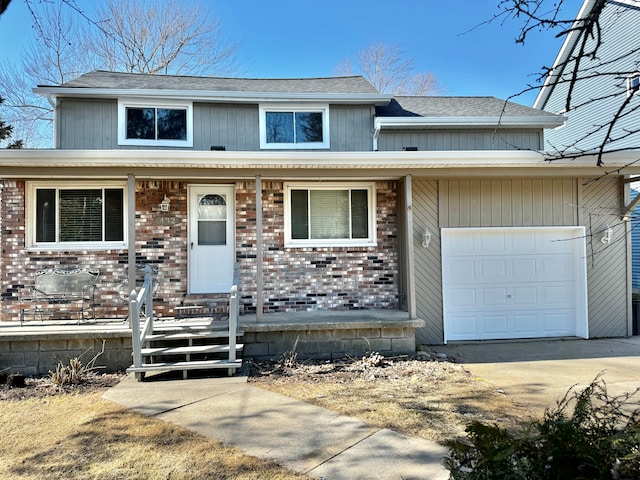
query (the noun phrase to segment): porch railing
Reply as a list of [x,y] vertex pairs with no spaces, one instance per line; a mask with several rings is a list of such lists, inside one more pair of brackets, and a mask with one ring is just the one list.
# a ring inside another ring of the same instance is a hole
[[[133,363],[134,368],[142,368],[142,347],[148,335],[153,334],[153,285],[152,270],[151,266],[147,265],[144,268],[144,281],[142,286],[138,289],[132,289],[129,299],[129,315],[132,331]],[[141,330],[141,316],[144,324]]]
[[236,361],[236,349],[238,325],[239,309],[238,280],[238,266],[236,262],[234,269],[233,283],[230,290],[229,307],[229,318],[228,322],[229,336],[229,361],[232,362]]
[[[153,269],[147,264],[144,269],[144,281],[141,287],[131,291],[129,303],[129,317],[132,330],[133,366],[137,379],[141,381],[144,376],[143,369],[142,349],[147,338],[154,333],[153,321]],[[229,364],[237,361],[237,342],[239,315],[238,272],[237,263],[234,267],[233,283],[230,289],[229,302],[228,331],[229,353]],[[231,375],[235,369],[230,368]]]

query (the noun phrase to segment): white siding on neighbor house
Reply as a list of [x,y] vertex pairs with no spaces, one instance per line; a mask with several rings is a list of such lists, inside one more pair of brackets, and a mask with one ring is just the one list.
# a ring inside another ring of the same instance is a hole
[[[413,200],[416,290],[418,317],[426,321],[426,326],[416,331],[417,342],[425,344],[440,344],[444,341],[442,295],[442,274],[440,229],[448,227],[486,227],[585,226],[586,233],[589,329],[589,337],[622,336],[628,335],[626,248],[625,227],[618,222],[621,203],[621,179],[608,178],[586,184],[580,179],[570,178],[474,179],[435,179],[413,178]],[[608,224],[614,224],[614,241],[607,247],[600,242],[601,232]],[[420,242],[426,225],[433,236],[429,248],[422,248]]]

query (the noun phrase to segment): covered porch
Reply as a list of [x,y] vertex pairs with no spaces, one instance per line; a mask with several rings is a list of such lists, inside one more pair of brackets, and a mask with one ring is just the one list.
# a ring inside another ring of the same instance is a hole
[[[265,314],[258,321],[255,314],[241,315],[239,319],[239,334],[244,347],[242,358],[277,359],[285,352],[293,349],[295,344],[300,358],[339,358],[346,355],[361,355],[372,350],[386,355],[407,354],[415,352],[415,329],[424,326],[424,320],[408,318],[407,312],[398,310],[352,310],[354,311],[286,312]],[[69,358],[80,357],[86,363],[105,347],[96,364],[110,371],[122,371],[130,367],[132,360],[132,334],[128,323],[121,320],[103,319],[81,322],[43,319],[21,322],[1,322],[0,328],[0,366],[25,375],[43,375],[54,369],[59,362],[68,363]],[[158,329],[192,328],[205,327],[211,323],[211,318],[202,317],[189,319],[164,318],[155,322]]]

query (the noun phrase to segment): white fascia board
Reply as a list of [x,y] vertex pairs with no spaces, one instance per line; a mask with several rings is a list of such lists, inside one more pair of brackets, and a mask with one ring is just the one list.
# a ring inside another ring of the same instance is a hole
[[554,128],[563,125],[566,120],[566,116],[537,116],[508,116],[486,117],[379,117],[375,119],[375,124],[374,129],[428,128],[451,127],[495,127],[499,126],[506,127]]
[[362,169],[381,170],[399,168],[434,168],[527,167],[541,168],[541,174],[546,168],[550,175],[555,167],[572,168],[577,172],[584,168],[594,169],[603,174],[613,169],[624,166],[624,171],[618,174],[640,174],[640,150],[611,153],[605,156],[605,167],[596,167],[597,155],[547,162],[547,156],[542,152],[524,150],[504,151],[428,151],[406,152],[402,151],[384,152],[288,152],[284,151],[262,152],[147,150],[52,150],[0,149],[0,178],[3,178],[3,169],[20,169],[26,177],[37,173],[38,168],[148,168],[161,169],[165,168],[226,169],[256,170],[265,169],[310,169]]
[[367,93],[358,94],[348,93],[300,93],[278,92],[251,92],[166,89],[125,89],[91,88],[59,87],[52,86],[33,88],[34,93],[46,96],[57,97],[112,98],[124,98],[187,99],[195,101],[242,103],[253,102],[317,102],[322,101],[337,104],[343,103],[348,104],[369,104],[384,105],[389,103],[394,96],[389,94]]

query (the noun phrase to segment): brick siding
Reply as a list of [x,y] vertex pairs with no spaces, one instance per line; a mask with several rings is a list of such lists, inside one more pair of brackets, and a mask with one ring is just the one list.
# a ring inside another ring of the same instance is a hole
[[[283,181],[263,182],[264,265],[263,270],[265,312],[398,308],[396,205],[396,182],[377,182],[377,246],[365,248],[284,248],[284,224]],[[62,250],[25,249],[25,181],[5,180],[0,204],[2,251],[1,277],[2,321],[18,320],[20,293],[32,284],[36,270],[61,266],[81,266],[101,269],[97,316],[101,318],[123,318],[127,315],[122,284],[126,277],[127,249],[60,251]],[[136,261],[156,266],[158,285],[154,300],[154,309],[159,317],[174,316],[174,306],[182,305],[187,295],[188,183],[183,181],[136,181]],[[236,256],[239,266],[241,301],[243,312],[256,312],[256,221],[255,182],[236,182]],[[159,205],[166,193],[170,200],[170,213],[161,213]],[[162,216],[173,217],[169,226],[156,220]]]

